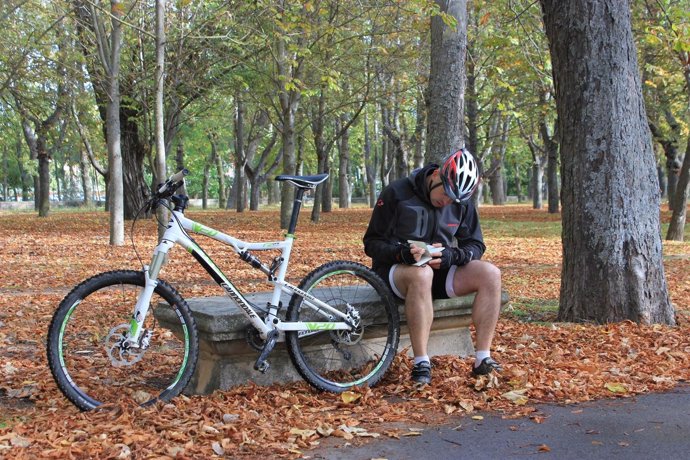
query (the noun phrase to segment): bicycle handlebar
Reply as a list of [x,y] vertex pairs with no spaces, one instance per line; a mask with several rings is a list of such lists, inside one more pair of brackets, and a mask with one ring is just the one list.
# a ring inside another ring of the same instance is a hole
[[174,174],[167,179],[165,183],[164,183],[158,188],[157,192],[159,195],[165,193],[172,185],[176,190],[180,186],[182,181],[183,181],[185,176],[189,175],[189,170],[185,168]]
[[189,170],[185,168],[184,168],[179,171],[171,176],[168,181],[174,182],[178,182],[182,180],[183,180],[183,178],[189,174]]

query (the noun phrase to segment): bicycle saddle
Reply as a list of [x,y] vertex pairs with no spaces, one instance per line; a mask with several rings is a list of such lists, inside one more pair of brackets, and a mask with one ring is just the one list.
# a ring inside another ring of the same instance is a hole
[[307,176],[280,175],[275,177],[275,181],[287,181],[292,184],[300,188],[307,189],[312,189],[324,181],[328,178],[329,174],[324,173],[322,174]]

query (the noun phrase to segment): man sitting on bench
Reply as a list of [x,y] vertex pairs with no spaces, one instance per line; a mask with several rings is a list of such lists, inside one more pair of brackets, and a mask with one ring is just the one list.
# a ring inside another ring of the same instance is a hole
[[[394,294],[405,301],[405,311],[414,357],[412,380],[421,384],[431,383],[431,366],[427,348],[433,317],[433,300],[454,297],[476,292],[472,313],[476,336],[476,354],[472,374],[483,375],[503,369],[489,354],[501,306],[501,275],[499,269],[490,263],[480,260],[485,250],[477,212],[470,199],[479,181],[478,168],[470,152],[463,149],[448,156],[440,166],[433,163],[412,172],[411,176],[394,181],[381,192],[363,240],[366,254],[372,258],[373,268],[390,286]],[[428,249],[432,258],[426,261],[421,258]]]

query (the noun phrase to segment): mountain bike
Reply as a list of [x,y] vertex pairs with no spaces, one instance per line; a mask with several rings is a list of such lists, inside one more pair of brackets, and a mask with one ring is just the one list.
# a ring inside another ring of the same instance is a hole
[[[296,187],[292,213],[287,233],[282,241],[247,242],[185,217],[189,197],[174,194],[183,184],[187,170],[175,174],[158,187],[143,209],[149,212],[165,205],[170,211],[170,219],[148,265],[143,265],[142,270],[122,270],[105,272],[91,277],[75,287],[62,301],[55,312],[48,330],[47,353],[51,372],[61,392],[80,409],[89,410],[104,404],[127,400],[142,405],[169,400],[182,392],[194,373],[199,351],[197,328],[188,304],[173,286],[158,277],[174,246],[178,244],[188,251],[246,316],[248,323],[248,342],[259,351],[254,369],[263,373],[269,369],[268,356],[278,342],[285,342],[291,361],[301,376],[316,389],[338,393],[358,386],[375,385],[387,371],[397,351],[400,331],[398,311],[388,287],[370,268],[356,262],[334,261],[315,268],[296,286],[286,280],[298,218],[304,194],[326,180],[327,174],[308,176],[281,175],[275,179]],[[192,237],[192,232],[226,244],[244,261],[264,274],[273,287],[271,300],[263,307],[250,302]],[[174,310],[175,327],[159,328],[153,310],[163,303]],[[264,262],[251,251],[279,251],[270,263]],[[281,300],[283,293],[291,296],[285,312]]]

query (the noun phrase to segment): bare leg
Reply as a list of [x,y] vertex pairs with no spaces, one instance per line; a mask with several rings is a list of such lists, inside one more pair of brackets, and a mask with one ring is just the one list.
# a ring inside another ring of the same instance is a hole
[[427,356],[427,346],[434,314],[431,289],[433,277],[433,270],[428,266],[422,266],[398,265],[394,273],[394,281],[397,288],[405,297],[405,309],[406,319],[409,330],[410,339],[414,356]]
[[476,292],[472,313],[472,319],[475,327],[476,337],[476,350],[490,350],[500,311],[501,297],[501,274],[499,269],[490,263],[476,260],[456,270],[453,284],[456,295],[463,295]]

